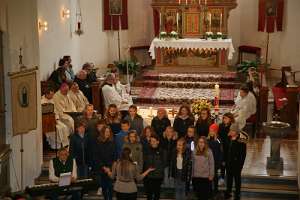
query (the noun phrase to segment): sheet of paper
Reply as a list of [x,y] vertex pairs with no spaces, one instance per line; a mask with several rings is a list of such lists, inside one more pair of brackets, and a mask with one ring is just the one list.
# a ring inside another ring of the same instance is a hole
[[64,173],[60,174],[59,183],[59,187],[65,186],[69,186],[71,184],[71,180],[72,176],[70,171],[69,173]]

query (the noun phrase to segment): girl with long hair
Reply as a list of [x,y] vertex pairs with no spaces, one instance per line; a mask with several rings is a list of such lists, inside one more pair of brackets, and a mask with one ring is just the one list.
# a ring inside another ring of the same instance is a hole
[[127,137],[125,137],[125,142],[123,146],[123,148],[129,148],[131,151],[131,158],[136,165],[140,173],[142,171],[143,167],[143,149],[136,131],[133,130],[129,132]]
[[150,146],[150,140],[151,136],[152,136],[156,135],[152,127],[150,126],[146,126],[144,129],[140,138],[141,139],[141,143],[143,147],[143,151],[144,155],[146,151],[147,152],[149,150]]
[[144,173],[140,174],[140,172],[138,169],[136,164],[132,161],[131,156],[131,150],[128,148],[124,148],[122,151],[120,159],[113,165],[112,171],[108,168],[104,168],[105,172],[113,179],[116,178],[116,181],[114,185],[114,189],[116,193],[117,200],[136,200],[137,198],[137,190],[136,181],[142,180],[147,175],[152,171],[156,169],[152,168],[148,168]]
[[195,150],[192,155],[192,159],[193,163],[192,168],[192,178],[193,188],[195,193],[198,200],[207,200],[209,199],[210,189],[210,181],[212,181],[214,176],[214,160],[212,151],[209,149],[206,137],[202,136],[197,140]]
[[117,106],[114,104],[110,104],[107,109],[107,110],[105,114],[105,118],[107,125],[111,128],[114,135],[118,134],[121,130],[121,114],[118,110]]
[[199,114],[201,114],[200,115],[196,123],[196,130],[197,136],[203,136],[207,137],[209,132],[209,128],[210,126],[213,122],[211,118],[210,108],[204,108],[202,109],[201,110]]
[[104,126],[99,133],[99,134],[95,143],[93,146],[92,150],[93,162],[93,170],[96,175],[99,182],[100,187],[101,185],[103,195],[105,200],[112,200],[113,190],[112,181],[107,175],[104,171],[108,168],[112,168],[113,163],[116,161],[117,156],[115,144],[113,140],[113,134],[111,128],[108,126]]
[[184,137],[189,126],[194,125],[194,117],[191,112],[190,107],[191,106],[186,105],[182,105],[179,109],[177,116],[175,118],[173,126],[175,130],[178,134],[178,137]]
[[135,105],[131,105],[129,108],[129,115],[127,115],[124,119],[129,121],[130,125],[130,129],[133,130],[135,130],[138,134],[140,136],[144,128],[144,121],[142,117],[143,116],[140,116],[137,112],[137,107]]

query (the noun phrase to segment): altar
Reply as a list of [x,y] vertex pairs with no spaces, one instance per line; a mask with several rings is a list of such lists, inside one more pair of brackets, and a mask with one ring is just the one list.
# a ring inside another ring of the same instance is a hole
[[234,51],[233,45],[231,39],[214,39],[216,40],[199,39],[195,38],[173,39],[168,40],[156,38],[152,42],[149,51],[150,55],[155,62],[157,66],[194,66],[217,67],[226,67],[228,64],[228,60],[232,59]]
[[230,12],[233,9],[237,7],[237,0],[152,0],[154,30],[156,38],[153,40],[149,51],[153,60],[155,58],[155,66],[194,66],[217,67],[225,67],[228,65],[228,61],[232,58],[234,51],[232,44],[232,39],[228,39],[228,20]]

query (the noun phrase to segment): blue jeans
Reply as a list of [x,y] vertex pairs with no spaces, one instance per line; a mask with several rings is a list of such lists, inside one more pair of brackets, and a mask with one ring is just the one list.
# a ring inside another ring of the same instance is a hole
[[113,187],[112,180],[105,174],[101,174],[100,177],[100,185],[102,189],[102,193],[104,198],[104,200],[112,200],[113,192]]

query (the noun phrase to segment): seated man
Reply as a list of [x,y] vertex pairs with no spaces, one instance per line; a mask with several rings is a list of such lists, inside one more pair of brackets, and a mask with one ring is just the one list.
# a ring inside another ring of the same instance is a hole
[[[69,135],[69,130],[67,126],[61,121],[60,122],[59,117],[56,113],[56,124],[57,140],[57,147],[56,144],[56,139],[55,132],[52,132],[46,133],[47,141],[51,147],[53,149],[62,147],[67,146],[69,145],[69,141],[67,136]],[[52,89],[47,89],[45,93],[46,94],[42,96],[41,102],[42,106],[44,104],[53,104],[55,108],[53,97],[54,95],[54,90]]]
[[130,95],[130,86],[129,84],[125,85],[121,84],[119,77],[119,73],[117,72],[114,73],[115,77],[115,87],[117,91],[122,98],[127,100],[129,105],[132,105],[133,103],[132,97]]
[[71,85],[69,92],[70,99],[72,100],[76,108],[77,112],[83,112],[86,106],[87,104],[88,106],[89,102],[88,100],[80,90],[78,84],[75,82],[74,81]]
[[63,83],[60,88],[55,94],[53,98],[54,104],[54,111],[60,121],[64,123],[68,128],[69,130],[68,135],[66,135],[67,138],[74,130],[74,121],[72,117],[69,115],[65,113],[68,112],[77,112],[76,108],[68,93],[69,92],[69,88],[68,84],[64,83]]
[[[52,159],[49,163],[49,179],[51,182],[58,183],[60,175],[64,173],[71,173],[71,182],[76,182],[77,178],[77,168],[76,161],[70,157],[67,148],[63,148],[58,151],[58,157]],[[73,192],[72,193],[72,199],[75,200],[80,199],[80,193],[79,195],[77,191]],[[52,194],[50,198],[54,200],[58,199],[58,195],[54,193]]]
[[104,85],[102,88],[102,92],[106,109],[107,109],[110,104],[114,104],[117,105],[117,106],[124,118],[124,113],[128,113],[128,110],[130,105],[127,99],[123,99],[117,91],[114,85],[115,83],[115,76],[112,74],[108,74]]
[[88,79],[87,76],[87,72],[84,70],[80,70],[76,75],[76,77],[74,81],[75,82],[78,84],[79,88],[86,97],[90,103],[91,101],[92,103],[92,93],[91,84]]
[[234,108],[232,112],[234,114],[235,120],[241,130],[245,127],[246,123],[246,121],[250,116],[255,114],[256,112],[256,99],[253,93],[248,90],[250,89],[246,86],[241,86],[239,94],[235,102],[235,104]]

